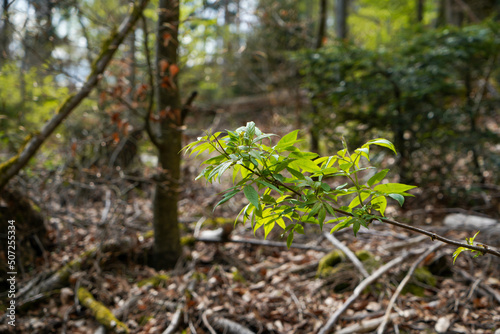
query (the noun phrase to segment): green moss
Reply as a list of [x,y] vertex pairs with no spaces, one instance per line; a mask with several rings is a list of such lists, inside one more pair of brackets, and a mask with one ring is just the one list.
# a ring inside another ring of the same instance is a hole
[[420,267],[415,270],[414,274],[414,278],[418,281],[430,286],[435,287],[437,282],[437,281],[433,274],[429,271],[427,267]]
[[118,31],[115,25],[110,33],[109,37],[102,42],[100,54],[95,58],[91,65],[91,71],[88,77],[87,76],[87,81],[91,76],[95,75],[97,71],[96,67],[97,65],[103,58],[106,55],[111,51],[110,48],[111,44],[116,37],[118,32]]
[[379,267],[380,267],[380,262],[375,256],[375,255],[370,252],[366,250],[360,250],[355,253],[356,257],[362,262],[366,270],[370,273],[371,273]]
[[242,283],[246,282],[246,280],[237,269],[235,269],[232,271],[233,281]]
[[342,251],[338,250],[334,250],[321,258],[319,262],[316,276],[319,277],[323,277],[328,276],[332,274],[332,268],[334,267],[345,260],[345,255]]
[[71,261],[63,267],[57,271],[58,276],[59,275],[61,283],[62,282],[66,282],[69,278],[70,275],[75,271],[79,270],[81,267],[82,263],[90,257],[93,257],[96,251],[96,247],[92,249],[87,251],[85,251],[79,255],[79,257]]
[[62,110],[63,112],[66,106],[75,95],[76,94],[71,94],[65,98],[63,102],[59,105],[56,111],[57,114],[59,114]]
[[[436,286],[437,280],[428,269],[427,267],[422,267],[416,269],[413,275],[412,280],[420,283],[434,287]],[[410,283],[405,286],[402,292],[403,294],[410,293],[414,295],[419,297],[423,297],[425,293],[425,288],[417,283]]]
[[364,261],[375,258],[374,257],[374,255],[370,252],[366,250],[359,250],[361,251],[357,251],[355,254],[358,259],[363,262]]
[[91,293],[83,287],[80,287],[77,292],[78,298],[82,305],[89,309],[97,321],[108,329],[113,331],[117,333],[129,333],[129,329],[125,324],[121,322],[114,316],[110,310],[101,303],[95,300]]
[[196,243],[196,238],[194,236],[188,235],[190,236],[185,236],[180,239],[181,245],[186,246],[188,246],[193,247]]
[[146,285],[152,285],[153,287],[157,287],[166,282],[166,281],[170,278],[166,275],[159,274],[149,278],[142,280],[137,283],[138,287],[142,287]]
[[234,223],[234,218],[216,217],[215,218],[211,218],[207,219],[204,223],[205,224],[216,227],[218,227],[222,226],[226,224],[229,224],[233,225]]
[[19,158],[24,149],[29,142],[33,137],[33,134],[29,134],[24,138],[23,142],[17,152],[19,152],[18,153],[6,161],[0,164],[0,175],[4,173],[9,168],[18,161]]

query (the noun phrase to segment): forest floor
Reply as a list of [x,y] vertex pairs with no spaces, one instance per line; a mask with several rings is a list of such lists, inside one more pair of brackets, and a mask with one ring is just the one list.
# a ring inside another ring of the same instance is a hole
[[[174,270],[158,272],[145,264],[145,254],[152,244],[151,184],[132,191],[127,184],[98,184],[92,190],[69,188],[60,181],[59,186],[45,189],[35,196],[46,214],[48,231],[54,245],[31,264],[24,264],[25,272],[17,277],[17,290],[43,285],[56,273],[69,264],[69,277],[61,287],[25,298],[19,297],[14,328],[0,312],[0,333],[105,333],[90,307],[83,306],[76,296],[81,287],[86,288],[98,302],[116,314],[132,333],[164,333],[165,329],[176,328],[168,333],[317,333],[334,313],[342,307],[355,292],[360,294],[339,316],[332,328],[332,333],[350,333],[375,332],[387,309],[390,299],[410,268],[421,254],[437,243],[381,223],[373,224],[369,230],[362,229],[355,238],[350,230],[337,232],[334,236],[353,252],[366,251],[363,265],[369,274],[398,257],[407,256],[360,291],[355,290],[365,278],[358,268],[342,255],[339,263],[318,271],[322,259],[337,248],[315,226],[307,227],[306,234],[296,236],[293,246],[302,245],[302,249],[285,247],[279,233],[273,231],[267,240],[276,242],[265,245],[257,245],[246,241],[265,240],[259,231],[255,235],[249,226],[237,224],[229,238],[221,242],[197,241],[184,247],[184,255]],[[385,333],[500,333],[500,259],[487,255],[473,260],[469,253],[460,256],[454,266],[451,259],[454,248],[445,245],[423,257],[404,292],[396,298]],[[179,210],[184,236],[196,234],[199,238],[227,223],[231,224],[245,201],[237,196],[212,212],[213,205],[219,201],[224,186],[193,182],[194,166],[184,166],[186,181],[182,190]],[[412,224],[420,224],[449,238],[460,241],[473,235],[469,232],[450,230],[442,225],[443,215],[430,212],[416,220],[409,214],[395,207],[389,207],[386,214]],[[6,295],[0,295],[0,309],[6,310]],[[113,248],[101,247],[111,241],[119,246]],[[72,261],[88,257],[76,266]]]

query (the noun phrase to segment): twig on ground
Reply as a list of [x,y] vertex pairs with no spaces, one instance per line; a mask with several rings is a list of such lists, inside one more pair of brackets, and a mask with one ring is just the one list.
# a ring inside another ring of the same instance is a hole
[[387,307],[386,312],[380,325],[377,330],[377,334],[383,334],[386,326],[389,320],[392,319],[391,311],[397,298],[410,279],[416,269],[421,262],[430,254],[439,248],[444,244],[435,244],[425,252],[413,263],[408,272],[404,278],[400,283],[398,287],[392,296],[390,301]]
[[182,318],[183,310],[183,306],[179,305],[176,310],[169,325],[162,334],[173,334],[179,326]]
[[397,242],[386,245],[388,246],[383,247],[384,250],[391,251],[395,251],[410,247],[419,244],[424,241],[428,239],[428,237],[423,235],[422,235],[409,239],[405,241]]
[[334,246],[342,251],[349,259],[363,276],[363,277],[368,278],[369,274],[366,270],[361,262],[351,250],[336,238],[328,232],[323,233],[327,240],[331,242]]
[[[500,294],[493,289],[491,287],[484,283],[478,283],[479,287],[483,290],[485,291],[492,296],[493,296],[496,301],[500,304]],[[470,281],[474,281],[477,279],[462,269],[456,268],[454,270],[465,278]]]
[[204,324],[207,328],[210,333],[213,334],[217,334],[217,333],[214,329],[210,324],[207,318],[207,312],[209,312],[209,310],[205,310],[202,314],[202,320]]
[[[366,332],[374,330],[383,321],[384,317],[381,317],[372,319],[360,321],[360,322],[335,332],[335,334],[352,334]],[[416,310],[405,310],[402,315],[406,318],[412,316],[416,314]],[[401,315],[397,313],[393,313],[389,315],[391,320],[401,316]]]
[[[217,242],[238,243],[265,246],[274,247],[278,247],[287,248],[287,244],[284,242],[278,242],[266,240],[248,239],[237,239],[231,238],[225,241],[221,240],[216,240],[211,238],[207,239],[203,238],[196,238],[195,237],[196,241],[207,242]],[[315,246],[311,246],[298,244],[293,244],[289,247],[292,248],[310,250],[314,250],[322,252],[328,252],[331,250],[324,248]]]
[[254,332],[243,326],[231,320],[221,317],[212,316],[210,320],[211,320],[215,328],[219,330],[220,332],[228,334],[255,334]]

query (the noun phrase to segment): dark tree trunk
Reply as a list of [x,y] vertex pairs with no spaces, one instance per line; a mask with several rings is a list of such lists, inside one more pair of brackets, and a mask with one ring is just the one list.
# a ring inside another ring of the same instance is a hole
[[157,107],[158,115],[166,115],[161,118],[160,132],[153,141],[158,148],[159,166],[161,170],[156,187],[153,204],[154,217],[153,222],[155,236],[153,254],[153,265],[160,270],[173,267],[181,255],[182,249],[180,242],[177,207],[178,201],[180,170],[181,130],[182,121],[181,116],[181,105],[179,92],[177,84],[177,60],[179,13],[179,2],[175,0],[159,0],[159,11],[156,54],[156,65]]
[[417,20],[418,23],[422,23],[424,15],[425,4],[425,0],[417,0],[416,8]]
[[348,0],[337,0],[336,2],[335,25],[336,34],[339,39],[346,39],[348,35],[347,23],[348,11]]
[[[319,113],[318,108],[312,100],[312,122],[310,130],[310,148],[311,152],[319,153],[320,130],[319,127],[320,117]],[[326,37],[326,31],[327,9],[327,0],[320,0],[320,10],[319,14],[320,18],[316,43],[316,49],[320,49],[324,44]]]

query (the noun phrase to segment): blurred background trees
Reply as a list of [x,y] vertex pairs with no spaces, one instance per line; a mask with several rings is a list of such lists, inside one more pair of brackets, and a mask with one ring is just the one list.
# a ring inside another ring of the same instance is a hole
[[[156,46],[168,46],[173,39],[167,32],[158,39],[157,30],[159,1],[152,1],[144,13],[144,18],[118,50],[96,89],[46,143],[37,156],[10,185],[19,186],[27,193],[45,196],[40,205],[59,195],[60,204],[102,201],[106,196],[126,202],[135,196],[152,197],[150,185],[158,183],[157,148],[145,133],[147,120],[156,129],[172,121],[187,141],[207,128],[226,129],[253,119],[263,130],[298,127],[311,134],[310,147],[326,155],[339,147],[339,139],[343,136],[354,146],[368,138],[383,136],[393,140],[400,153],[396,163],[401,181],[417,184],[428,196],[421,196],[415,207],[423,207],[427,204],[470,209],[499,216],[499,168],[500,164],[498,66],[500,46],[499,3],[494,0],[421,0],[416,1],[340,0],[297,1],[287,0],[184,0],[179,2],[178,61],[154,62]],[[129,1],[58,0],[52,1],[17,0],[1,2],[0,40],[0,161],[4,162],[24,145],[26,136],[35,135],[65,97],[83,84],[104,39],[113,33],[128,11]],[[160,82],[176,88],[175,106],[167,108],[172,99],[162,102],[163,92],[155,92],[153,79],[163,71],[176,80]],[[184,198],[189,192],[179,170],[179,197]],[[183,106],[193,91],[198,92],[194,107]],[[180,109],[186,111],[180,124],[175,120]],[[380,156],[380,163],[391,163]],[[185,166],[185,174],[192,172]]]

